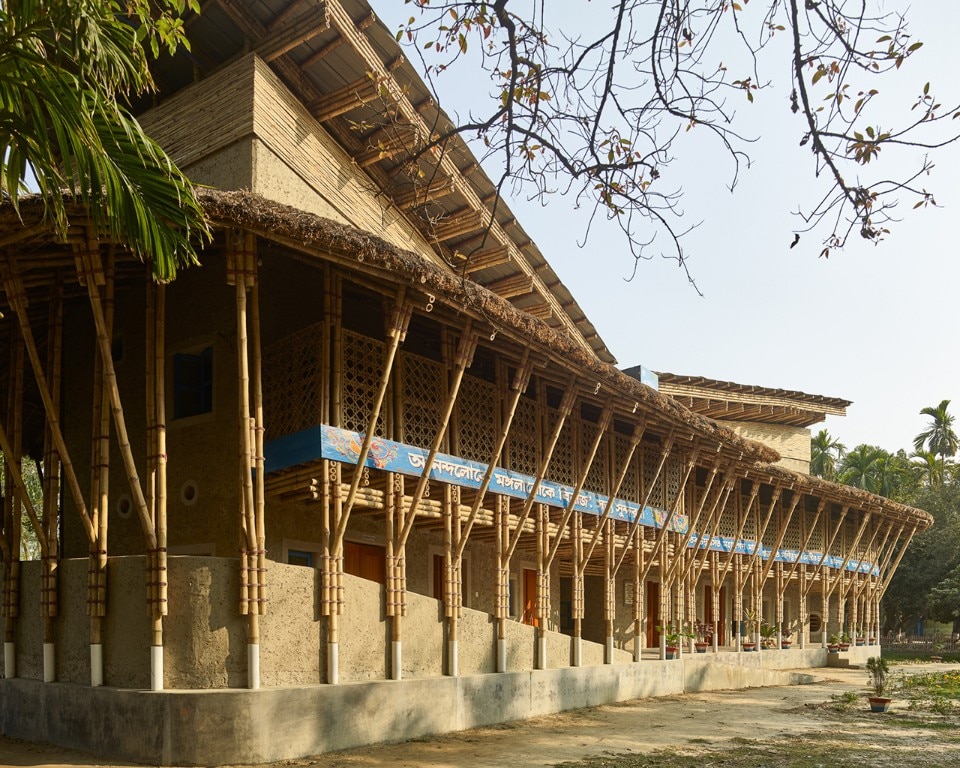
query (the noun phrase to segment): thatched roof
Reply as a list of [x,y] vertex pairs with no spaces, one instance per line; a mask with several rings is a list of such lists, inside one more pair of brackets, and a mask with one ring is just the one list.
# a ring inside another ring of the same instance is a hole
[[[325,260],[332,258],[345,265],[435,297],[440,302],[483,321],[521,345],[535,347],[556,365],[577,371],[590,385],[601,384],[601,391],[637,404],[638,419],[646,413],[649,427],[673,428],[689,439],[699,439],[742,466],[744,474],[757,482],[792,486],[795,491],[865,510],[873,509],[927,529],[933,522],[931,515],[848,486],[834,484],[772,465],[780,456],[774,449],[755,441],[745,439],[604,362],[575,341],[483,287],[444,270],[415,253],[400,249],[371,234],[246,192],[199,189],[198,196],[214,227],[240,227],[310,258]],[[74,268],[70,244],[62,242],[42,221],[43,201],[33,196],[21,200],[19,217],[10,204],[0,204],[0,248],[13,246],[20,261],[31,266],[25,280],[28,291],[41,300],[54,271]],[[72,205],[67,212],[76,222],[84,219],[81,207]],[[130,259],[119,266],[142,274],[142,268]],[[0,311],[6,310],[6,296],[0,298]]]

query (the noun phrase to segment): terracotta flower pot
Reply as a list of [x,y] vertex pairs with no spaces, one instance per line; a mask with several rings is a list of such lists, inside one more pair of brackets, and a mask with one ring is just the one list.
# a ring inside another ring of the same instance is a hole
[[707,643],[695,642],[695,649],[697,653],[705,654],[707,650],[709,644]]
[[884,697],[870,697],[868,699],[872,712],[888,712],[892,699]]
[[828,644],[827,649],[829,654],[830,653],[839,653],[840,648],[839,644]]
[[674,660],[678,658],[679,654],[679,648],[672,646],[666,646],[665,650],[666,652],[666,660]]
[[744,651],[756,651],[756,642],[743,642],[742,646]]

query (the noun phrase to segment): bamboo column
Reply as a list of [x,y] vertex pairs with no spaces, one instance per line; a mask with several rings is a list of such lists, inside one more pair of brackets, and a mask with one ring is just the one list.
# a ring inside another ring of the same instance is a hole
[[799,632],[799,645],[800,649],[805,649],[809,638],[809,623],[807,615],[806,583],[807,579],[806,564],[800,565],[799,575],[798,596]]
[[167,479],[165,388],[165,286],[156,284],[147,276],[147,367],[146,392],[148,438],[148,497],[151,517],[156,533],[156,549],[147,552],[148,568],[148,599],[151,622],[151,686],[153,690],[163,690],[163,621],[168,612],[167,595]]
[[[58,611],[59,517],[59,462],[49,426],[45,424],[44,439],[42,484],[43,494],[43,527],[47,550],[42,553],[41,576],[41,612],[43,617],[44,667],[44,681],[51,682],[56,680],[55,658],[56,636],[56,619]],[[51,290],[48,321],[47,373],[52,385],[53,404],[59,411],[60,403],[62,348],[63,291],[59,272],[57,272]]]
[[549,616],[550,600],[550,576],[549,565],[547,561],[550,547],[549,528],[549,507],[545,504],[538,504],[535,522],[537,545],[537,560],[536,623],[535,630],[537,641],[535,668],[540,669],[547,669],[547,640],[546,633]]
[[616,558],[614,535],[614,520],[607,519],[604,524],[603,532],[604,546],[604,625],[605,629],[604,658],[604,664],[613,664],[614,642],[615,598],[615,574],[614,570]]
[[495,532],[497,567],[495,585],[495,612],[497,623],[497,672],[507,672],[506,624],[509,616],[509,559],[504,566],[505,560],[504,556],[509,546],[510,526],[509,497],[497,495],[495,507]]
[[574,564],[572,580],[572,603],[573,633],[572,666],[577,667],[582,666],[582,622],[585,607],[584,598],[584,575],[580,565],[583,560],[584,549],[583,532],[583,512],[576,511],[571,518],[570,522]]
[[4,673],[7,678],[16,677],[16,626],[19,610],[21,543],[21,529],[22,521],[20,484],[15,483],[14,477],[19,475],[22,439],[23,357],[22,340],[16,339],[10,349],[10,380],[5,418],[8,430],[13,434],[12,443],[6,436],[7,429],[3,431],[4,472],[4,528],[8,545],[8,551],[4,559],[2,612],[4,619]]
[[712,638],[713,652],[717,653],[719,649],[721,635],[727,630],[721,623],[720,619],[721,613],[721,593],[722,585],[718,582],[719,572],[719,556],[717,552],[704,552],[705,559],[708,555],[710,559],[711,581],[712,586],[711,593],[711,610],[714,617],[713,637]]
[[[448,383],[445,399],[445,404],[438,429],[425,460],[413,494],[410,500],[409,511],[402,520],[398,520],[393,547],[397,565],[403,573],[402,584],[405,593],[405,548],[418,512],[419,506],[429,486],[429,480],[434,461],[443,444],[458,397],[464,374],[472,363],[478,339],[472,328],[472,321],[468,321],[462,335],[455,354],[451,379]],[[405,613],[405,594],[399,599],[402,609],[391,614],[392,636],[392,679],[401,680],[402,658],[402,641],[401,618]]]
[[457,486],[444,484],[444,611],[447,622],[447,651],[448,655],[447,674],[453,677],[459,676],[458,646],[459,634],[458,627],[462,612],[463,597],[462,560],[457,558],[455,554],[460,542],[462,531],[460,512],[461,489]]
[[243,546],[241,553],[242,589],[239,612],[247,617],[247,666],[248,688],[255,689],[260,688],[260,637],[259,618],[265,611],[265,602],[261,599],[263,574],[261,570],[263,543],[259,534],[263,523],[258,518],[253,476],[256,465],[255,424],[251,417],[250,345],[248,341],[248,292],[256,283],[256,242],[253,234],[236,231],[228,235],[227,270],[227,284],[235,286],[238,369],[238,428],[239,434],[240,524]]
[[[106,611],[109,500],[110,396],[102,359],[95,355],[92,415],[91,477],[90,508],[96,537],[89,546],[88,611],[90,618],[90,655],[91,685],[95,687],[103,685],[103,652],[102,629]],[[82,278],[96,290],[103,309],[104,334],[112,339],[114,308],[113,258],[111,253],[105,268],[101,270],[99,259],[83,262],[79,270]],[[149,580],[149,562],[147,571]]]
[[633,617],[634,631],[633,660],[637,662],[641,661],[644,644],[644,619],[645,613],[643,609],[645,598],[645,589],[641,576],[644,566],[644,551],[645,531],[644,527],[638,527],[633,542],[634,555],[633,570]]

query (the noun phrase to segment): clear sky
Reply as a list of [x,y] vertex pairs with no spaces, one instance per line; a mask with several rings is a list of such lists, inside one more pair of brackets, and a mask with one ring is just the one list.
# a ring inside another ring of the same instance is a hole
[[[810,203],[817,189],[810,152],[798,146],[804,127],[790,112],[783,85],[788,74],[785,62],[774,57],[761,61],[761,72],[775,87],[738,107],[738,126],[759,140],[749,148],[753,167],[742,172],[736,189],[730,193],[731,164],[713,141],[685,142],[669,175],[684,191],[685,224],[699,226],[684,239],[692,271],[704,296],[691,289],[674,262],[656,260],[642,263],[631,281],[633,261],[617,228],[596,226],[582,248],[586,220],[565,196],[555,195],[544,206],[514,197],[510,207],[597,328],[622,367],[643,363],[648,368],[844,398],[853,402],[845,418],[831,417],[825,426],[849,447],[866,441],[889,450],[911,449],[912,439],[926,424],[919,409],[950,398],[953,412],[960,414],[960,362],[955,345],[960,276],[957,242],[960,220],[960,145],[938,152],[935,172],[925,184],[942,208],[910,212],[911,203],[900,206],[905,217],[878,246],[851,238],[849,247],[822,260],[820,238],[805,234],[795,249],[788,247],[801,223],[792,213],[801,203]],[[918,3],[908,10],[913,37],[925,43],[888,88],[891,99],[907,108],[927,80],[946,105],[960,103],[960,83],[955,50],[960,29],[960,3]],[[438,78],[442,105],[451,113],[485,96],[489,79],[464,88],[463,76]],[[381,0],[373,5],[390,28],[410,14],[397,0]],[[560,24],[584,5],[584,0],[560,0],[553,23]],[[902,8],[906,4],[880,0],[883,8]],[[923,153],[908,153],[904,160],[916,164]]]

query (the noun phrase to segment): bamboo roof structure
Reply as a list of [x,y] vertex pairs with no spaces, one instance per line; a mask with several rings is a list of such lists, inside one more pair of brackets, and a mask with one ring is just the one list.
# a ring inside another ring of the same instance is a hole
[[186,26],[192,49],[163,60],[155,77],[158,91],[134,107],[139,112],[158,105],[171,95],[251,52],[263,59],[393,204],[413,222],[453,273],[491,289],[519,308],[538,317],[609,364],[616,361],[590,320],[522,227],[463,140],[456,135],[440,146],[423,152],[423,144],[454,126],[414,68],[407,62],[395,38],[364,0],[272,0],[244,3],[216,0],[204,3],[201,14],[188,17]]
[[[828,415],[844,416],[852,401],[784,389],[742,384],[699,376],[680,375],[666,372],[658,372],[660,391],[674,398],[692,410],[714,419],[729,421],[745,421],[805,427],[821,422]],[[639,375],[639,366],[623,369],[628,374]]]

